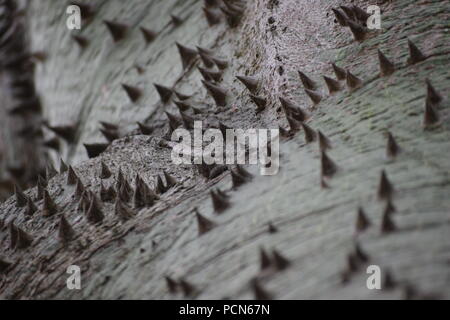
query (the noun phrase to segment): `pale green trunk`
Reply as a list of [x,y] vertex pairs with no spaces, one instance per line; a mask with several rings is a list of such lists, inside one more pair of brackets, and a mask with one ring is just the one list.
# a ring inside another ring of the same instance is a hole
[[[137,172],[152,186],[157,175],[165,169],[181,183],[163,196],[153,207],[138,211],[136,217],[122,225],[114,215],[114,204],[104,204],[105,220],[101,226],[93,226],[86,222],[72,197],[73,188],[65,185],[65,174],[50,180],[48,190],[78,234],[78,238],[66,248],[60,248],[56,234],[57,217],[43,218],[39,212],[31,219],[24,219],[23,210],[15,208],[13,198],[3,203],[1,219],[11,220],[34,236],[36,243],[28,250],[10,251],[8,229],[2,229],[0,241],[6,259],[20,262],[5,276],[0,296],[4,298],[130,298],[171,299],[184,297],[181,293],[170,294],[164,276],[185,279],[197,288],[193,296],[199,299],[254,298],[249,282],[257,275],[263,287],[278,299],[403,298],[410,287],[415,289],[414,299],[432,295],[449,299],[450,179],[449,86],[450,46],[448,1],[402,0],[380,4],[382,11],[382,30],[370,32],[369,38],[361,43],[355,42],[349,30],[336,24],[331,9],[347,3],[336,0],[250,0],[240,25],[231,30],[225,22],[209,28],[202,10],[203,1],[94,1],[97,13],[91,23],[80,32],[91,41],[87,49],[80,51],[65,26],[65,4],[62,0],[30,1],[28,13],[33,50],[46,50],[50,58],[36,69],[36,79],[48,121],[53,125],[80,123],[75,144],[65,145],[61,156],[72,164],[86,187],[98,193],[101,181],[98,177],[100,161],[104,161],[115,174],[120,167],[131,184]],[[308,125],[324,133],[331,141],[333,148],[327,152],[340,168],[325,190],[320,185],[320,154],[317,142],[306,145],[302,130],[293,139],[281,141],[280,173],[272,177],[260,176],[256,167],[247,168],[255,175],[252,180],[235,191],[231,189],[230,173],[206,182],[192,166],[176,166],[171,162],[170,150],[159,146],[160,137],[168,130],[164,111],[179,114],[173,103],[162,105],[152,83],[175,87],[178,91],[192,96],[190,104],[207,112],[201,118],[213,126],[220,121],[233,128],[287,128],[286,118],[280,107],[279,97],[289,98],[311,114]],[[226,108],[218,109],[201,83],[201,76],[196,67],[183,72],[175,41],[194,49],[198,46],[209,48],[230,62],[220,85],[228,89],[229,100]],[[385,203],[377,199],[378,182],[383,169],[396,190],[393,201],[398,211],[391,216],[397,228],[396,232],[381,234],[380,227]],[[333,61],[362,79],[365,85],[352,93],[345,89],[332,96],[328,94],[321,75],[334,76],[331,65]],[[128,136],[114,142],[102,156],[88,161],[83,143],[104,142],[98,121],[117,123]],[[438,109],[441,117],[441,124],[432,130],[424,130],[422,125],[426,92],[426,77],[445,98]],[[366,267],[371,264],[380,266],[383,274],[389,269],[398,284],[394,290],[368,290]],[[244,85],[235,79],[236,75],[257,75],[263,84],[259,94],[268,99],[267,108],[258,115]],[[275,249],[292,262],[288,269],[261,275],[259,256],[261,246],[268,251]],[[356,240],[371,260],[367,263],[361,263],[348,282],[342,284],[342,272],[347,269],[347,256],[353,252]],[[298,69],[318,82],[323,100],[313,108],[299,80]],[[104,18],[131,25],[130,35],[115,45],[103,22]],[[214,213],[209,193],[212,188],[220,188],[230,195],[231,207],[220,215]],[[66,289],[66,267],[72,264],[82,266],[82,291]],[[392,132],[403,152],[394,160],[385,160],[386,130]],[[394,62],[397,70],[389,77],[379,77],[378,48]],[[412,66],[407,64],[408,54],[407,38],[411,39],[429,58]],[[193,207],[215,222],[217,227],[200,237]],[[356,212],[361,205],[372,224],[365,232],[355,235]],[[121,87],[121,82],[142,88],[144,95],[138,103],[131,103]],[[136,120],[157,126],[156,139],[137,134]],[[140,25],[161,32],[153,43],[146,45],[139,30]],[[175,29],[170,22],[170,13],[186,20]],[[132,67],[137,63],[146,69],[142,76]],[[268,222],[276,226],[278,233],[268,233]],[[367,1],[353,1],[364,9]],[[113,183],[112,179],[102,182],[107,186]]]

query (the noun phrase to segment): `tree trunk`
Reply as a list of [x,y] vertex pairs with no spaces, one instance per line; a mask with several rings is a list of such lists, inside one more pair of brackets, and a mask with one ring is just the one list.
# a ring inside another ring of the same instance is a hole
[[[209,26],[202,8],[205,2],[193,0],[135,1],[91,1],[92,17],[85,19],[79,32],[66,29],[66,2],[49,0],[28,1],[27,16],[32,51],[45,51],[48,59],[37,65],[35,79],[48,126],[74,126],[74,138],[63,140],[60,152],[49,151],[56,166],[60,157],[71,164],[86,188],[99,196],[101,187],[116,186],[119,169],[132,187],[137,173],[154,190],[159,176],[165,170],[178,181],[151,206],[136,209],[130,200],[134,218],[122,222],[116,215],[114,201],[102,201],[103,222],[92,225],[79,207],[74,185],[67,185],[67,172],[49,179],[47,189],[59,212],[47,218],[42,213],[43,200],[36,200],[37,188],[26,191],[40,209],[30,218],[12,197],[1,204],[1,259],[13,264],[1,274],[0,297],[20,299],[113,299],[126,298],[174,299],[188,297],[199,299],[231,299],[262,298],[261,287],[269,297],[280,299],[349,299],[449,298],[450,180],[449,85],[450,46],[448,1],[380,1],[382,30],[368,30],[363,41],[355,41],[349,27],[339,26],[331,9],[350,4],[339,0],[247,0],[241,19],[235,14],[228,20],[219,9],[220,23]],[[222,124],[234,128],[290,128],[279,98],[288,99],[311,115],[304,123],[324,136],[307,143],[304,128],[280,140],[280,172],[273,176],[260,176],[257,166],[245,166],[254,175],[237,189],[232,187],[230,169],[210,180],[202,176],[195,165],[175,165],[171,159],[171,142],[165,138],[170,130],[165,112],[180,115],[173,100],[163,104],[153,84],[165,85],[191,97],[185,102],[203,112],[195,115],[190,107],[187,113],[211,128]],[[218,85],[228,91],[226,107],[218,107],[203,85],[198,66],[205,67],[200,58],[184,69],[175,43],[191,48],[204,47],[229,63]],[[101,121],[119,125],[115,138],[99,156],[89,159],[83,144],[108,143],[100,131]],[[265,109],[258,113],[246,87],[235,77],[239,75],[254,76],[260,81],[256,94],[266,99]],[[336,78],[331,61],[361,80],[340,81],[336,93],[330,95],[322,76]],[[10,223],[30,233],[34,241],[29,247],[11,249]],[[315,81],[321,101],[313,105],[298,75],[299,70]],[[217,188],[227,193],[230,206],[220,214],[216,213],[209,193]],[[81,290],[69,290],[66,285],[68,265],[81,266]],[[116,21],[129,26],[124,38],[115,43],[103,20]],[[63,245],[57,235],[62,214],[75,230],[74,239]],[[382,290],[369,290],[367,285],[369,265],[381,267]],[[391,75],[380,76],[378,49],[396,66]],[[408,38],[423,52],[424,60],[409,64]],[[196,211],[214,223],[211,230],[200,235]],[[140,89],[141,97],[133,103],[122,87],[123,83]],[[157,31],[156,39],[147,44],[139,27]],[[429,119],[438,114],[439,121],[423,127],[427,98]],[[401,149],[397,156],[392,144],[387,158],[388,131]],[[137,121],[156,128],[151,135],[141,134]],[[105,163],[114,175],[106,179],[100,179],[101,163]],[[269,267],[261,271],[261,249],[269,254]],[[83,49],[72,39],[76,33],[90,41]],[[427,78],[443,99],[427,94]],[[178,25],[171,20],[171,13],[183,21]],[[380,191],[383,170],[390,184],[384,183]],[[352,1],[365,10],[367,1]],[[45,140],[55,135],[45,127]],[[177,283],[171,291],[167,276]],[[359,207],[366,218],[357,220]]]
[[1,124],[0,135],[0,199],[5,200],[12,192],[14,184],[24,187],[31,187],[36,180],[38,174],[42,172],[45,158],[42,147],[42,133],[40,129],[42,122],[40,101],[35,91],[34,80],[34,68],[33,61],[37,56],[30,53],[26,22],[18,7],[16,1],[2,0],[0,4],[1,15],[0,20],[0,100],[2,104],[0,111]]

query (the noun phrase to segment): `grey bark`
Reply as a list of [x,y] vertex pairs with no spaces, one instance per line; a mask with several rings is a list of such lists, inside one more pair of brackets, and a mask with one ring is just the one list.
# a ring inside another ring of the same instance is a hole
[[0,99],[2,106],[0,110],[1,125],[0,132],[0,199],[3,199],[11,194],[14,184],[24,187],[29,187],[33,185],[37,176],[44,169],[44,152],[42,146],[42,134],[40,130],[42,122],[39,98],[35,92],[34,81],[34,69],[32,52],[30,51],[26,20],[20,10],[20,5],[16,1],[4,0],[0,3]]
[[[331,8],[346,4],[337,0],[247,1],[244,17],[236,28],[229,28],[224,20],[216,26],[208,26],[202,10],[203,1],[93,1],[96,15],[80,32],[91,41],[86,49],[80,52],[65,26],[65,3],[48,0],[30,3],[28,14],[33,50],[47,50],[49,59],[37,68],[36,82],[43,100],[44,113],[49,123],[58,125],[79,123],[75,142],[65,146],[61,155],[73,165],[84,186],[99,194],[100,184],[111,186],[120,167],[131,184],[137,172],[154,188],[157,175],[165,169],[180,182],[150,208],[136,210],[136,217],[122,224],[115,215],[113,203],[103,203],[104,222],[98,226],[88,223],[73,198],[74,186],[66,186],[66,174],[58,175],[49,182],[48,191],[59,207],[58,215],[46,219],[40,212],[28,219],[12,197],[2,204],[0,220],[6,225],[12,220],[34,237],[34,245],[24,250],[9,250],[10,237],[5,226],[0,238],[3,259],[17,263],[2,277],[0,296],[4,298],[176,299],[185,297],[182,290],[172,293],[167,288],[165,276],[190,282],[196,288],[190,297],[200,299],[255,298],[251,280],[255,278],[276,299],[449,298],[449,225],[450,191],[448,70],[450,53],[448,2],[403,0],[382,3],[382,30],[369,32],[369,38],[360,43],[353,40],[350,30],[336,25]],[[280,173],[272,177],[259,176],[257,168],[248,167],[255,177],[237,190],[231,189],[231,177],[228,171],[211,180],[204,179],[192,165],[175,166],[170,159],[171,150],[160,143],[168,127],[165,112],[178,113],[173,103],[162,104],[152,83],[165,85],[192,96],[188,102],[206,112],[198,118],[214,127],[220,122],[235,128],[288,128],[278,97],[288,97],[312,115],[307,124],[330,139],[333,148],[326,152],[338,166],[337,174],[328,181],[329,188],[321,188],[320,154],[317,142],[306,144],[302,131],[281,143]],[[194,49],[198,46],[209,48],[229,62],[220,85],[228,89],[227,106],[219,109],[201,84],[201,76],[195,66],[183,71],[175,41]],[[379,230],[386,202],[376,198],[381,170],[386,172],[395,190],[393,202],[397,210],[391,217],[397,230],[386,235]],[[322,75],[334,76],[330,62],[347,69],[363,80],[363,86],[351,92],[346,88],[333,95],[328,94]],[[100,157],[88,160],[82,143],[104,141],[99,131],[99,121],[118,123],[123,137],[114,141]],[[422,126],[426,93],[426,77],[445,98],[436,108],[440,115],[440,123],[427,131]],[[266,109],[258,115],[246,89],[235,75],[257,76],[261,81],[259,93],[268,100]],[[368,290],[366,267],[371,264],[381,266],[383,278],[389,270],[396,283],[393,289]],[[291,262],[284,271],[260,271],[260,248],[271,252],[274,248]],[[323,100],[313,107],[298,77],[298,69],[317,82]],[[124,40],[115,44],[101,21],[105,19],[126,23],[132,28]],[[78,236],[65,247],[57,240],[57,224],[63,212]],[[215,214],[209,193],[212,188],[220,188],[229,194],[231,206],[220,215]],[[82,290],[68,290],[66,268],[73,263],[82,267]],[[390,77],[380,77],[376,49],[382,50],[396,65],[396,70]],[[390,130],[403,150],[394,160],[386,160],[386,131]],[[408,65],[408,37],[428,56],[426,60],[413,65]],[[199,236],[194,208],[216,224],[211,231]],[[145,95],[136,103],[131,103],[121,87],[121,82],[139,87]],[[357,207],[363,208],[371,224],[365,232],[355,233]],[[355,243],[369,256],[369,261],[356,261],[357,270],[349,272],[348,259],[355,256]],[[146,46],[139,29],[140,25],[158,31],[155,41]],[[140,135],[135,122],[139,120],[157,128],[152,136]],[[102,181],[99,177],[101,160],[109,166],[115,176]],[[183,23],[176,27],[170,22],[170,14],[181,16]],[[134,67],[140,64],[146,71],[140,75]],[[275,226],[278,232],[270,234],[268,224]],[[25,192],[34,198],[36,189]],[[356,1],[364,9],[366,2]]]

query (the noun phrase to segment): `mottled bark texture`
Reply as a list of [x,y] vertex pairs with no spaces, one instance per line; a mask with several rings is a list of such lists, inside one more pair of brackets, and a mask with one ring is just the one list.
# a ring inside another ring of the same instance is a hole
[[[46,298],[127,299],[131,298],[176,299],[186,297],[204,299],[272,297],[277,299],[370,298],[450,298],[449,240],[450,236],[449,86],[450,46],[448,1],[397,0],[378,3],[382,10],[382,30],[367,31],[354,13],[349,27],[340,26],[331,8],[356,5],[366,9],[369,1],[314,0],[289,0],[219,1],[213,19],[206,20],[202,1],[92,1],[80,32],[66,30],[65,1],[42,0],[29,2],[28,20],[33,50],[47,52],[47,60],[36,67],[36,79],[48,125],[71,128],[59,153],[74,169],[76,184],[67,185],[67,172],[50,179],[42,200],[43,187],[24,191],[40,209],[29,217],[27,207],[18,207],[14,197],[1,204],[1,258],[6,267],[1,272],[0,297],[21,299]],[[212,180],[201,175],[211,168],[172,164],[170,143],[163,138],[170,128],[166,112],[175,116],[170,124],[182,123],[179,109],[213,127],[264,128],[294,128],[281,143],[280,172],[274,176],[260,176],[256,167],[245,166],[252,175],[234,190],[230,170],[215,169]],[[197,67],[209,67],[214,72],[223,72],[215,85],[226,90],[226,107],[219,106],[202,83],[202,76]],[[74,263],[82,268],[82,290],[66,289],[66,268]],[[368,290],[366,268],[372,263],[382,269],[383,290]],[[90,149],[91,153],[110,145],[99,156],[88,160],[84,144],[103,144]],[[259,78],[259,88],[247,88],[236,76]],[[166,188],[163,170],[177,181],[171,188]],[[384,60],[381,77],[378,50],[394,65],[395,70]],[[27,232],[34,242],[19,241],[19,229]],[[122,24],[113,34],[103,20]],[[56,208],[57,213],[44,217],[41,208]],[[157,33],[153,40],[141,31],[142,27]],[[255,104],[255,95],[265,100],[265,109]],[[303,124],[297,121],[303,117],[298,107],[310,115]],[[175,89],[177,94],[158,89],[153,84]],[[123,84],[134,87],[136,96],[125,90]],[[81,48],[74,35],[86,40]],[[104,165],[113,175],[104,177]],[[201,56],[192,54],[199,45]],[[300,78],[299,70],[311,80]],[[45,129],[46,140],[53,133]],[[427,77],[435,90],[426,85]],[[342,81],[323,80],[323,76]]]

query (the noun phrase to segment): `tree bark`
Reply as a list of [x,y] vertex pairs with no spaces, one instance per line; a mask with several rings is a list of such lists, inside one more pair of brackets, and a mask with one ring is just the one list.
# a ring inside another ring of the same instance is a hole
[[[231,28],[222,13],[220,24],[208,26],[200,1],[90,1],[94,14],[78,34],[90,40],[88,46],[81,50],[71,37],[76,33],[65,28],[65,3],[46,0],[29,2],[27,13],[32,50],[47,52],[48,60],[37,66],[35,79],[43,104],[45,118],[50,126],[76,125],[76,137],[51,156],[56,163],[60,156],[72,165],[86,188],[99,195],[101,186],[115,186],[119,169],[132,186],[137,173],[152,189],[164,169],[177,180],[176,186],[160,196],[153,206],[134,210],[135,216],[124,223],[116,216],[114,202],[102,202],[103,223],[92,225],[78,208],[74,185],[66,185],[67,172],[50,179],[47,190],[59,209],[56,215],[44,218],[40,209],[30,219],[11,197],[1,205],[1,258],[14,264],[1,275],[0,294],[2,298],[29,299],[83,298],[88,299],[179,299],[187,296],[198,299],[255,298],[254,278],[273,299],[349,299],[450,298],[449,244],[450,172],[449,93],[450,36],[446,24],[449,18],[447,1],[402,0],[376,3],[381,7],[382,29],[368,31],[365,41],[355,41],[349,28],[336,23],[332,9],[349,3],[338,0],[247,0],[241,21]],[[194,165],[173,165],[170,144],[164,137],[169,129],[166,113],[179,114],[174,102],[162,103],[153,83],[161,84],[191,97],[186,102],[204,113],[187,112],[207,126],[217,127],[219,122],[233,128],[289,128],[279,97],[289,99],[311,115],[305,124],[327,137],[332,147],[325,152],[338,168],[330,179],[321,180],[321,152],[317,140],[308,144],[302,129],[280,143],[280,172],[273,176],[260,176],[258,167],[246,166],[254,177],[235,190],[229,170],[210,180],[203,177]],[[228,62],[219,85],[227,90],[227,106],[218,108],[202,84],[198,66],[205,67],[200,59],[184,70],[176,43],[192,48],[206,47]],[[340,91],[330,95],[322,76],[335,77],[331,61],[361,79],[361,87],[352,89],[342,80]],[[99,120],[119,125],[119,139],[115,139],[101,155],[88,160],[84,143],[106,143]],[[432,107],[440,116],[439,123],[423,128],[428,79],[444,99]],[[237,75],[256,76],[260,84],[257,94],[266,98],[266,107],[260,114]],[[11,239],[7,226],[12,222],[33,236],[33,244],[25,249],[9,249]],[[366,285],[369,265],[380,266],[383,280],[389,273],[395,281],[391,289],[384,280],[382,290],[369,290]],[[388,201],[379,197],[379,185],[383,169],[394,190],[391,203],[396,210],[383,219]],[[300,70],[316,82],[321,101],[313,106],[299,79]],[[75,230],[76,238],[63,246],[56,235],[62,213]],[[221,214],[215,213],[209,192],[218,188],[228,194],[230,207]],[[81,266],[82,290],[68,290],[66,285],[68,265]],[[112,20],[129,26],[125,38],[115,43],[103,21]],[[396,65],[393,75],[379,76],[378,48]],[[423,52],[427,59],[409,65],[408,38]],[[387,132],[392,134],[402,151],[395,158],[386,158]],[[200,236],[195,211],[212,221],[215,227]],[[143,95],[133,103],[120,85],[125,84],[139,88]],[[147,44],[138,27],[144,27],[159,33],[153,42]],[[272,266],[261,271],[261,248],[270,254]],[[358,207],[363,209],[368,224],[357,233]],[[156,128],[152,136],[140,134],[136,121]],[[114,173],[109,179],[100,179],[101,161]],[[34,188],[27,191],[41,210],[43,205]],[[283,269],[272,250],[289,260],[289,266]],[[174,293],[167,287],[166,276],[178,282]],[[172,23],[171,14],[183,19],[179,26]],[[351,2],[366,10],[365,0]],[[46,139],[54,134],[44,129]],[[188,291],[182,280],[194,288]]]
[[4,199],[12,193],[14,184],[24,187],[30,187],[35,183],[37,176],[44,168],[44,153],[42,147],[42,133],[40,129],[42,122],[40,101],[35,91],[33,55],[30,51],[26,20],[20,10],[16,1],[4,0],[0,2],[1,15],[0,22],[0,60],[0,100],[2,104],[0,111],[1,124],[0,135],[0,199]]

